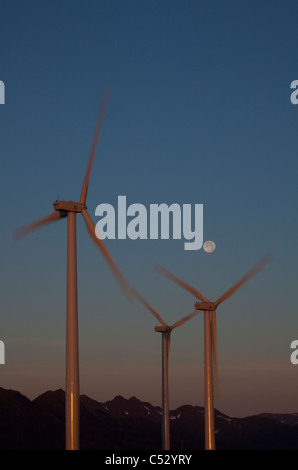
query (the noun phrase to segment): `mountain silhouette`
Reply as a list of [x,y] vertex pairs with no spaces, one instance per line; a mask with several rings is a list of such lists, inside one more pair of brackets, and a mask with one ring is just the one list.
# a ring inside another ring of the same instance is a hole
[[[80,449],[85,450],[161,450],[161,408],[133,397],[128,399],[117,395],[113,400],[102,403],[81,394],[80,401]],[[65,394],[63,390],[47,391],[32,401],[17,391],[0,388],[0,450],[65,450]],[[298,414],[273,414],[265,413],[244,418],[234,418],[215,410],[216,448],[220,450],[298,450]],[[184,405],[170,411],[171,450],[204,450],[204,407]]]

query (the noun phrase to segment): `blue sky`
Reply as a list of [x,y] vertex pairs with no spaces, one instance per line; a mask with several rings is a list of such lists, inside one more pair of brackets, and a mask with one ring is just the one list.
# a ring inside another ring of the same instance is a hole
[[[93,166],[87,200],[89,213],[96,223],[95,208],[102,202],[116,205],[118,195],[126,195],[128,203],[204,204],[204,240],[215,240],[216,252],[184,251],[183,240],[109,240],[106,245],[129,280],[170,324],[193,310],[194,298],[155,272],[154,266],[157,261],[215,300],[270,251],[274,261],[218,309],[218,340],[221,395],[216,405],[221,411],[238,416],[262,412],[297,412],[297,367],[290,363],[290,344],[297,336],[296,286],[297,282],[297,144],[298,107],[290,103],[290,83],[297,78],[297,2],[217,1],[71,1],[5,1],[1,2],[0,27],[0,78],[5,84],[5,105],[0,105],[1,199],[1,335],[6,347],[6,365],[1,367],[1,385],[34,397],[48,389],[64,388],[66,261],[66,222],[55,224],[14,243],[12,229],[49,213],[56,198],[70,200],[79,198],[102,92],[109,86],[111,94]],[[161,338],[154,330],[156,320],[141,305],[129,305],[86,232],[81,216],[78,220],[78,263],[81,391],[102,402],[120,393],[160,404]],[[175,407],[185,403],[203,404],[203,318],[198,316],[172,334],[170,376],[170,406]]]

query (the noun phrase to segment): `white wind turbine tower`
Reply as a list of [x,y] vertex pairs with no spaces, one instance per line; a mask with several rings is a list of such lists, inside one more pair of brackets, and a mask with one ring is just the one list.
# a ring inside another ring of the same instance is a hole
[[55,211],[45,217],[13,231],[15,238],[19,238],[33,231],[62,218],[67,217],[67,306],[66,337],[66,373],[65,396],[65,414],[66,450],[75,450],[79,449],[79,365],[78,342],[78,323],[77,300],[77,266],[76,243],[76,217],[77,213],[81,213],[85,222],[89,235],[101,252],[129,301],[132,301],[132,289],[117,266],[101,239],[97,238],[95,232],[95,227],[87,211],[86,199],[90,175],[94,158],[96,147],[109,97],[109,92],[105,92],[101,103],[85,177],[83,183],[79,202],[58,200],[53,204]]
[[195,303],[196,310],[204,311],[204,380],[205,384],[204,389],[205,425],[205,450],[215,450],[215,444],[214,411],[214,396],[213,373],[213,365],[215,372],[215,385],[217,385],[217,358],[216,335],[216,310],[219,305],[230,297],[246,282],[250,279],[268,264],[271,260],[271,255],[267,255],[238,282],[214,302],[210,301],[206,298],[196,289],[186,283],[160,265],[156,266],[157,271],[184,288],[201,301]]
[[170,326],[162,318],[148,303],[138,292],[134,291],[134,297],[140,301],[157,319],[161,324],[161,326],[156,326],[154,331],[162,333],[162,450],[170,450],[170,436],[169,413],[169,396],[168,373],[168,368],[170,344],[170,338],[172,330],[180,326],[199,313],[197,310],[179,320]]

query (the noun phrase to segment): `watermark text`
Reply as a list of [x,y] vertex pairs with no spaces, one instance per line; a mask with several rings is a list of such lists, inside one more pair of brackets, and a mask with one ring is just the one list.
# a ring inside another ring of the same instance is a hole
[[94,215],[101,218],[96,224],[95,232],[98,239],[115,239],[117,234],[117,239],[123,239],[130,238],[131,240],[142,239],[170,239],[171,235],[174,240],[184,238],[184,250],[197,250],[201,248],[203,244],[203,204],[195,204],[193,208],[191,204],[183,204],[182,207],[176,203],[169,205],[164,203],[158,204],[150,204],[149,210],[142,204],[136,203],[132,204],[127,207],[126,196],[118,196],[117,216],[113,205],[107,203],[103,203],[97,206]]
[[298,340],[293,340],[291,343],[291,344],[290,348],[295,350],[291,353],[290,359],[293,365],[297,365],[298,363]]
[[291,89],[295,89],[296,90],[292,92],[290,98],[291,103],[295,105],[296,104],[298,104],[298,80],[293,80],[290,86]]
[[0,104],[5,104],[5,87],[4,82],[0,80]]
[[0,365],[3,364],[5,364],[5,347],[4,342],[0,340]]

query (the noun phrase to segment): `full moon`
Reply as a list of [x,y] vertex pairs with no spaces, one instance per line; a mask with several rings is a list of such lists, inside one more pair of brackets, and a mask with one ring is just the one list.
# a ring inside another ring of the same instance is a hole
[[204,251],[208,253],[210,253],[214,251],[216,247],[215,243],[212,241],[206,241],[205,243],[204,241],[203,247]]

